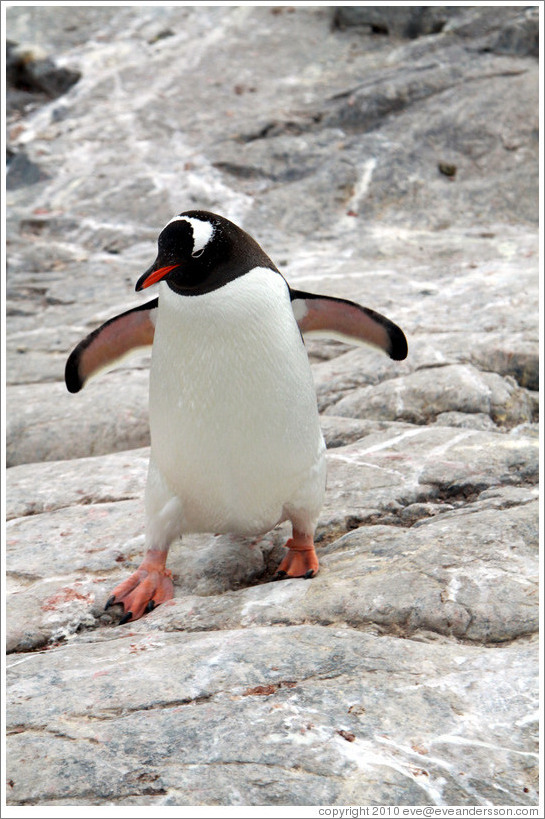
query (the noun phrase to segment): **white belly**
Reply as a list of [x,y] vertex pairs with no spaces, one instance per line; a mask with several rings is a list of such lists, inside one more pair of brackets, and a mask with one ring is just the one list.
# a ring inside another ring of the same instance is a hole
[[324,446],[317,412],[315,391],[307,355],[292,311],[286,283],[275,271],[259,268],[208,294],[185,297],[172,292],[164,282],[161,286],[150,377],[151,457],[172,494],[181,499],[181,531],[256,533],[268,530],[295,509],[314,521],[321,507],[325,482]]

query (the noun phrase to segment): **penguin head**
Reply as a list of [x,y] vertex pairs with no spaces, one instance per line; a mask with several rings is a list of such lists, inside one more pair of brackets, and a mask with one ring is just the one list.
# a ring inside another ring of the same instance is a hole
[[178,215],[169,221],[158,237],[158,254],[154,263],[138,280],[135,289],[139,291],[160,281],[165,281],[170,288],[181,295],[199,295],[214,290],[257,266],[276,268],[257,243],[239,227],[225,218],[206,211],[188,211]]

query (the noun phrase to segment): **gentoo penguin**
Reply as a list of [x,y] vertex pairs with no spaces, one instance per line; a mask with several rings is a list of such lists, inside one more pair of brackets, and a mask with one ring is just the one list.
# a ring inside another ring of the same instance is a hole
[[114,317],[81,341],[68,358],[64,375],[69,392],[78,392],[89,378],[104,368],[110,368],[129,351],[152,344],[149,401],[151,448],[146,490],[146,554],[138,570],[114,588],[106,606],[123,604],[123,622],[136,619],[173,596],[173,583],[166,562],[169,545],[182,534],[202,532],[258,535],[289,519],[293,533],[274,579],[314,576],[319,565],[312,540],[324,497],[326,473],[324,440],[320,428],[315,389],[302,336],[311,334],[334,337],[353,343],[369,343],[399,361],[407,356],[407,342],[401,329],[378,313],[349,301],[292,289],[253,237],[224,217],[194,209],[173,217],[159,235],[157,259],[136,283],[136,292],[159,283],[159,297]]

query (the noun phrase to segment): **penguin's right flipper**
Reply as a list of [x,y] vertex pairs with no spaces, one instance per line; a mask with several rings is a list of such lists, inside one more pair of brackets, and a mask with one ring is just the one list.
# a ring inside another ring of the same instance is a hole
[[79,392],[88,379],[104,369],[111,369],[126,355],[140,348],[149,346],[153,343],[158,299],[156,298],[151,301],[134,308],[110,319],[91,333],[76,346],[68,358],[65,369],[65,380],[67,388],[71,393]]

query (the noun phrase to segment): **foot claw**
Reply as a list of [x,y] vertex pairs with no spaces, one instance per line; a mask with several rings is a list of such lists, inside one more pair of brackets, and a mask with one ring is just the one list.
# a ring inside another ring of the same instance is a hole
[[105,605],[104,610],[106,611],[112,606],[115,604],[115,595],[111,595],[108,599]]
[[294,530],[293,537],[289,539],[285,545],[288,551],[286,555],[278,567],[277,573],[273,579],[280,579],[287,576],[292,577],[299,577],[307,579],[316,575],[319,568],[319,563],[315,550],[312,536],[299,533]]
[[151,611],[162,603],[173,598],[174,589],[170,570],[165,568],[166,552],[150,549],[146,554],[142,563],[133,574],[113,589],[113,593],[106,604],[106,608],[116,604],[122,605],[125,612],[118,624],[123,624],[131,620],[138,620],[142,615]]

